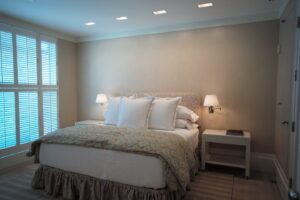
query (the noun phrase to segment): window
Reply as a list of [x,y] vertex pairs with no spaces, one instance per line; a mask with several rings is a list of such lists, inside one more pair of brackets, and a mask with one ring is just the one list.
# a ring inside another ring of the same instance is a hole
[[11,147],[16,146],[16,131],[15,102],[15,93],[13,92],[0,92],[0,149],[3,149]]
[[1,51],[0,64],[0,84],[13,84],[14,82],[14,67],[13,54],[13,50],[12,33],[1,31],[0,34],[0,47]]
[[19,115],[20,123],[19,121],[20,133],[20,144],[25,144],[31,141],[38,139],[39,135],[39,125],[38,116],[39,118],[38,111],[38,93],[34,91],[27,91],[25,92],[19,92]]
[[52,91],[46,91],[44,92],[43,93],[43,113],[44,121],[43,119],[44,125],[43,123],[44,129],[44,134],[47,134],[57,129],[57,93]]
[[51,43],[44,41],[41,42],[42,60],[42,70],[43,78],[42,76],[43,84],[46,85],[56,85],[56,45],[53,43]]
[[41,36],[37,36],[36,34],[17,30],[0,24],[0,157],[16,152],[21,151],[28,148],[30,143],[43,135],[50,133],[58,128],[58,94],[57,75],[56,52],[56,41],[52,39]]
[[36,40],[37,39],[22,35],[16,35],[16,39],[17,57],[18,78],[18,84],[30,84],[37,85],[37,65]]

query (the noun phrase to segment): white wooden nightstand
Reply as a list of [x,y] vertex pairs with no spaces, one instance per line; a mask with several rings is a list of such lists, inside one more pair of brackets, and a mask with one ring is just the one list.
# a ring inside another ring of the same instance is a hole
[[[206,129],[202,134],[202,149],[201,160],[202,170],[205,170],[205,167],[206,163],[220,165],[235,167],[241,168],[245,169],[245,176],[248,178],[250,175],[250,150],[251,136],[249,132],[245,132],[244,130],[244,136],[236,136],[226,135],[226,130],[220,130]],[[245,146],[245,156],[244,158],[240,158],[228,156],[220,155],[210,155],[208,149],[209,146],[208,143],[216,143],[234,145]]]
[[104,121],[90,120],[84,120],[86,121],[81,121],[75,122],[75,126],[84,126],[99,125],[104,125]]

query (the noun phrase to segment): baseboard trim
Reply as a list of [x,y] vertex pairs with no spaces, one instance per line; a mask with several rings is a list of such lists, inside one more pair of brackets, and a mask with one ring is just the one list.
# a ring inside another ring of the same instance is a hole
[[289,200],[288,197],[289,186],[288,185],[288,178],[285,174],[278,160],[275,157],[274,162],[275,176],[278,189],[279,189],[281,196],[283,200]]
[[252,152],[251,155],[251,170],[253,170],[270,174],[274,177],[275,180],[274,162],[275,157],[274,154],[260,153],[256,152]]
[[25,150],[21,152],[17,153],[4,157],[0,159],[0,174],[4,173],[9,170],[18,166],[30,163],[33,163],[33,157],[28,157],[27,158]]
[[[288,193],[289,189],[288,184],[288,179],[283,170],[279,162],[274,154],[260,153],[256,152],[252,152],[251,155],[251,170],[257,171],[270,174],[273,179],[276,183],[280,193],[283,200],[289,200],[288,197]],[[223,148],[221,152],[226,154],[227,155],[233,154],[233,153]],[[218,149],[214,151],[220,153]],[[238,155],[240,154],[235,154]]]
[[288,193],[289,189],[288,184],[288,178],[284,172],[279,162],[276,157],[272,154],[268,154],[260,153],[253,152],[251,155],[251,169],[258,171],[263,172],[271,173],[273,175],[280,193],[283,200],[289,200],[288,197]]

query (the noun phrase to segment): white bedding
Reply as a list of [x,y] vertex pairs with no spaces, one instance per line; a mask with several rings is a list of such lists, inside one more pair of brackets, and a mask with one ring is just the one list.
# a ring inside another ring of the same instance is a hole
[[[157,158],[153,157],[131,153],[100,149],[77,146],[54,144],[42,144],[40,148],[40,162],[41,164],[69,171],[91,176],[96,177],[100,179],[112,181],[135,186],[157,189],[165,187],[165,181],[163,175],[163,170],[161,161]],[[186,129],[176,129],[173,131],[163,131],[169,134],[175,134],[180,136],[186,140],[194,151],[198,145],[198,141],[199,129],[194,129],[190,130]]]

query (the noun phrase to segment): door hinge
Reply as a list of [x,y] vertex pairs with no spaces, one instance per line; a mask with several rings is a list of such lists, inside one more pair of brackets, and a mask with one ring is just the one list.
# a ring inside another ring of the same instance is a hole
[[296,70],[295,69],[294,80],[297,81],[298,77],[298,71]]
[[300,28],[300,17],[298,17],[297,20],[297,28]]
[[277,54],[279,55],[281,52],[281,44],[279,42],[277,45]]
[[294,132],[295,132],[295,122],[294,121],[292,122],[291,131]]
[[292,188],[293,187],[292,183],[293,185],[293,179],[291,177],[289,180],[289,188]]

